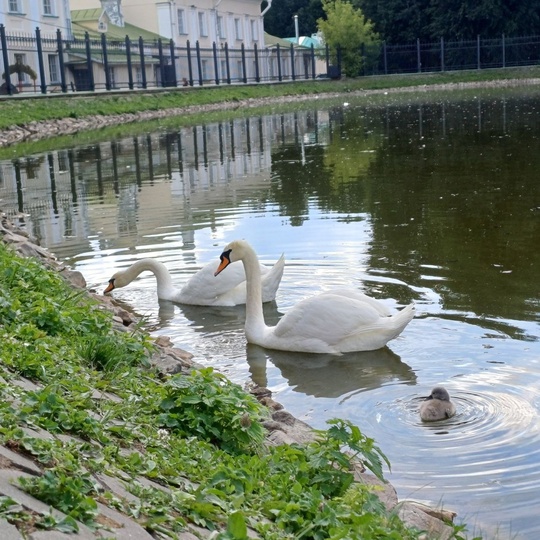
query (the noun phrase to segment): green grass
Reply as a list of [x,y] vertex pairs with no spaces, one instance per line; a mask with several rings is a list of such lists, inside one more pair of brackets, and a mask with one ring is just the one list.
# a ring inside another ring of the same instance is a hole
[[82,118],[92,115],[110,115],[195,106],[227,102],[232,103],[247,99],[274,98],[299,94],[318,95],[335,92],[352,92],[362,90],[375,90],[422,85],[433,85],[457,82],[480,82],[494,80],[540,77],[540,67],[533,67],[418,74],[379,76],[373,76],[336,81],[318,80],[301,81],[273,84],[183,88],[148,91],[120,91],[109,94],[99,93],[93,95],[83,94],[56,95],[28,98],[23,95],[12,98],[5,98],[0,101],[0,130],[15,125],[23,126],[34,121],[44,121],[65,118]]
[[[58,275],[31,259],[20,259],[0,242],[0,443],[33,459],[41,468],[41,474],[19,479],[19,487],[68,516],[60,521],[51,514],[35,515],[6,496],[0,497],[0,516],[26,531],[44,528],[76,533],[80,522],[93,529],[101,528],[98,501],[127,514],[158,538],[175,537],[192,524],[214,531],[217,540],[245,540],[248,526],[268,540],[291,539],[417,539],[420,532],[406,528],[396,515],[385,510],[372,488],[354,483],[351,468],[353,458],[360,460],[376,475],[382,479],[384,463],[389,463],[375,443],[351,423],[335,419],[312,443],[267,447],[262,422],[269,412],[241,388],[209,368],[164,378],[148,362],[154,347],[144,332],[115,332],[111,314],[84,293],[75,293]],[[98,483],[95,472],[119,478],[137,499],[121,499]],[[45,430],[57,437],[44,439],[28,428]],[[35,386],[17,384],[21,376],[31,380]],[[156,487],[141,484],[139,477],[154,481]],[[115,400],[98,398],[104,393],[116,396]],[[457,539],[463,527],[455,527]]]

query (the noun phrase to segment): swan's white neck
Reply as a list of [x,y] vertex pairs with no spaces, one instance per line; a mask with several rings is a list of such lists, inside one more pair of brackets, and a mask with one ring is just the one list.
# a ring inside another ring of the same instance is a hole
[[158,261],[151,259],[143,259],[136,262],[122,274],[121,280],[117,278],[117,286],[124,286],[130,283],[144,271],[150,271],[155,275],[157,283],[157,292],[159,298],[165,298],[168,293],[174,288],[170,274],[165,265]]
[[246,276],[246,312],[245,331],[248,342],[257,343],[259,337],[264,331],[266,327],[264,319],[262,303],[262,297],[261,274],[259,262],[255,251],[249,247],[243,250],[242,260]]

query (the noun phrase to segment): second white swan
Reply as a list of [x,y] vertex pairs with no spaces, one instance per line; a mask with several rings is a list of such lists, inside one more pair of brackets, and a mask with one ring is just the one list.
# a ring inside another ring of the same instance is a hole
[[218,277],[224,269],[241,260],[245,269],[247,288],[245,332],[247,341],[265,348],[297,352],[339,354],[348,352],[376,350],[385,346],[388,341],[398,336],[414,316],[415,311],[412,303],[391,316],[383,304],[353,289],[339,289],[327,292],[302,300],[288,311],[275,327],[265,325],[262,307],[262,294],[260,269],[256,253],[246,241],[236,240],[227,245],[220,258],[220,263],[215,273]]
[[[173,285],[170,273],[165,265],[159,261],[149,258],[145,258],[136,262],[126,269],[116,272],[111,278],[104,292],[106,294],[117,288],[124,287],[130,283],[144,271],[150,271],[155,275],[157,283],[157,294],[159,299],[166,300],[182,304],[208,306],[234,306],[246,303],[246,285],[244,269],[241,263],[233,264],[232,272],[224,275],[219,279],[214,278],[215,263],[209,263],[192,276],[180,290]],[[285,262],[283,254],[278,261],[270,268],[259,264],[259,270],[262,275],[262,302],[274,301],[283,274]]]

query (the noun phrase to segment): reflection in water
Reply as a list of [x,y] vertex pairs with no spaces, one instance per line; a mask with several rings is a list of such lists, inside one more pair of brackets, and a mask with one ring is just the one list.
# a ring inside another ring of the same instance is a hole
[[[241,305],[232,307],[179,305],[178,307],[193,329],[197,332],[208,334],[215,333],[217,328],[238,329],[243,329],[246,310],[245,305]],[[268,325],[275,325],[282,315],[278,310],[276,301],[263,303],[263,311],[264,317]]]
[[271,363],[279,369],[283,377],[295,391],[316,397],[335,398],[357,391],[366,391],[396,381],[412,384],[416,383],[416,376],[410,366],[402,362],[399,356],[386,347],[380,350],[345,354],[341,356],[331,355],[318,355],[266,350],[256,345],[249,344],[247,348],[247,359],[252,380],[259,386],[269,386],[266,374],[267,362]]
[[[391,479],[401,498],[412,497],[456,510],[460,518],[481,526],[494,522],[500,537],[535,538],[540,535],[540,474],[538,466],[540,393],[540,292],[538,288],[540,195],[540,99],[537,87],[529,90],[389,96],[369,104],[367,97],[349,99],[349,107],[311,103],[294,112],[234,119],[152,133],[0,161],[0,206],[62,260],[84,273],[89,285],[101,291],[114,271],[144,257],[154,257],[167,265],[179,287],[206,263],[217,258],[226,242],[246,237],[268,265],[285,253],[287,264],[275,304],[264,306],[266,322],[272,324],[302,298],[336,286],[353,286],[395,308],[415,301],[418,315],[399,338],[380,351],[328,358],[267,351],[246,345],[243,332],[245,308],[198,308],[157,301],[154,276],[143,276],[114,296],[141,315],[154,335],[166,332],[176,345],[192,351],[200,363],[216,367],[238,383],[251,379],[268,386],[288,409],[321,428],[328,417],[349,418],[377,441],[392,463]],[[443,427],[422,425],[418,416],[418,398],[439,383],[449,388],[459,413]]]

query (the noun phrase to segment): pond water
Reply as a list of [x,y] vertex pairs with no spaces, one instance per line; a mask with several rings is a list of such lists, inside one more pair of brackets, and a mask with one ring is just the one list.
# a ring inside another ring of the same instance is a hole
[[[143,132],[144,126],[131,136],[0,161],[0,207],[62,260],[83,273],[90,287],[101,292],[114,272],[148,256],[166,264],[178,288],[206,262],[217,261],[224,245],[235,238],[247,238],[265,264],[273,264],[284,252],[287,264],[275,303],[265,305],[265,319],[271,324],[303,297],[337,286],[353,286],[397,309],[414,301],[418,314],[398,338],[379,351],[332,356],[283,353],[246,345],[243,332],[244,308],[206,308],[158,302],[154,276],[145,273],[127,287],[115,290],[114,297],[143,317],[153,335],[170,335],[175,345],[192,352],[199,363],[213,366],[241,385],[251,381],[268,386],[291,413],[321,429],[331,417],[349,418],[378,443],[393,465],[386,475],[402,498],[410,498],[457,511],[470,530],[487,538],[532,538],[540,536],[540,337],[540,89],[411,94],[407,97],[358,98],[309,104],[249,117],[238,112],[229,120]],[[421,424],[418,414],[419,401],[438,383],[447,387],[457,407],[457,416],[443,423]]]

